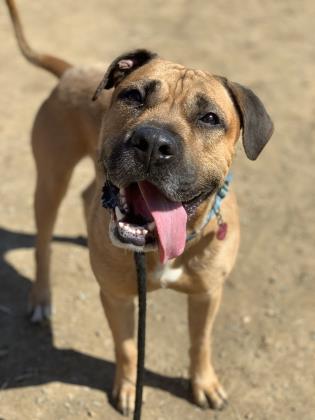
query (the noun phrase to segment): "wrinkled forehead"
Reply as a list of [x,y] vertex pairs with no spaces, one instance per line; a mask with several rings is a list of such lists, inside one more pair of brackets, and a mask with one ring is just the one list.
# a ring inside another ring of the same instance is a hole
[[185,100],[186,104],[199,102],[200,106],[206,106],[208,101],[217,104],[220,108],[225,110],[229,109],[234,110],[233,102],[228,92],[216,76],[201,70],[191,69],[175,63],[159,59],[155,59],[131,73],[121,84],[121,88],[125,88],[131,85],[143,88],[151,92],[157,92],[162,100],[177,100],[181,102]]

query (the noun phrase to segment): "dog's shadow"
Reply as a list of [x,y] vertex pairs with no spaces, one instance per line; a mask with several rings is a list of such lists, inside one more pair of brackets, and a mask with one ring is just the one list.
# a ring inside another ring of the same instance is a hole
[[[86,386],[104,391],[107,395],[109,403],[113,403],[110,393],[114,375],[114,362],[104,360],[69,349],[59,349],[54,347],[53,332],[49,325],[39,327],[31,325],[27,319],[25,312],[27,296],[30,285],[30,280],[21,274],[5,260],[5,253],[20,248],[34,248],[35,235],[11,231],[0,227],[0,389],[6,389],[24,387],[45,384],[53,381]],[[190,399],[188,389],[188,381],[182,378],[162,376],[152,371],[146,370],[145,385],[166,391],[179,398]],[[54,241],[64,242],[78,246],[86,246],[88,241],[83,237],[73,237],[55,236]]]

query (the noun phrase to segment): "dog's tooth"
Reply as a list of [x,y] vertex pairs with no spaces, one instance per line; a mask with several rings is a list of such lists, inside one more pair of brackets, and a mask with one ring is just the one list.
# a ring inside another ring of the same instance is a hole
[[125,211],[129,210],[126,208],[128,207],[125,194],[121,192],[123,190],[120,190],[119,197],[119,199],[120,207]]
[[126,228],[125,230],[125,223],[121,222],[118,222],[118,228],[120,232],[121,233],[125,232]]
[[155,229],[156,225],[154,221],[152,223],[151,221],[148,225],[147,223],[148,230],[153,231]]
[[141,226],[140,231],[141,235],[144,236],[148,233],[148,230],[142,227]]
[[118,221],[122,219],[123,219],[124,216],[120,210],[118,206],[116,206],[115,209],[115,213]]

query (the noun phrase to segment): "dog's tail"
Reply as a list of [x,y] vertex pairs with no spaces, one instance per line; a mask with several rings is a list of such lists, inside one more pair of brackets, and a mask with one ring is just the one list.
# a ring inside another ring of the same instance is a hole
[[18,12],[14,0],[6,0],[9,11],[13,25],[18,45],[21,51],[25,58],[33,64],[39,67],[43,68],[47,70],[59,78],[67,69],[72,67],[70,64],[63,60],[53,56],[36,52],[29,45],[25,38],[24,33]]

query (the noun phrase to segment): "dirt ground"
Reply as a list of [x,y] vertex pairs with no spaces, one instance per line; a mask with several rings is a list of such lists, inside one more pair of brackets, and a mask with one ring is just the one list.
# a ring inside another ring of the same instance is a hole
[[[208,70],[249,86],[262,98],[274,120],[276,130],[271,142],[257,162],[249,162],[240,148],[234,167],[234,186],[237,191],[241,210],[242,240],[237,266],[226,285],[223,303],[215,326],[214,343],[215,366],[230,397],[228,408],[220,413],[199,410],[189,399],[186,315],[186,297],[166,290],[149,296],[148,315],[146,397],[143,413],[143,420],[185,419],[254,420],[315,420],[315,211],[315,100],[315,45],[314,38],[315,4],[313,0],[264,0],[162,1],[66,0],[55,2],[17,0],[28,37],[36,48],[61,56],[76,64],[103,62],[105,66],[117,55],[130,48],[147,47],[174,61]],[[109,398],[114,369],[111,337],[98,298],[98,290],[89,266],[82,209],[79,194],[93,176],[90,161],[83,161],[76,170],[70,191],[62,206],[55,233],[52,268],[55,311],[51,328],[30,327],[25,317],[27,292],[34,277],[33,249],[34,227],[32,206],[35,175],[29,143],[33,115],[56,82],[52,76],[27,64],[18,51],[4,3],[0,7],[0,180],[0,390],[0,420],[120,419]]]

